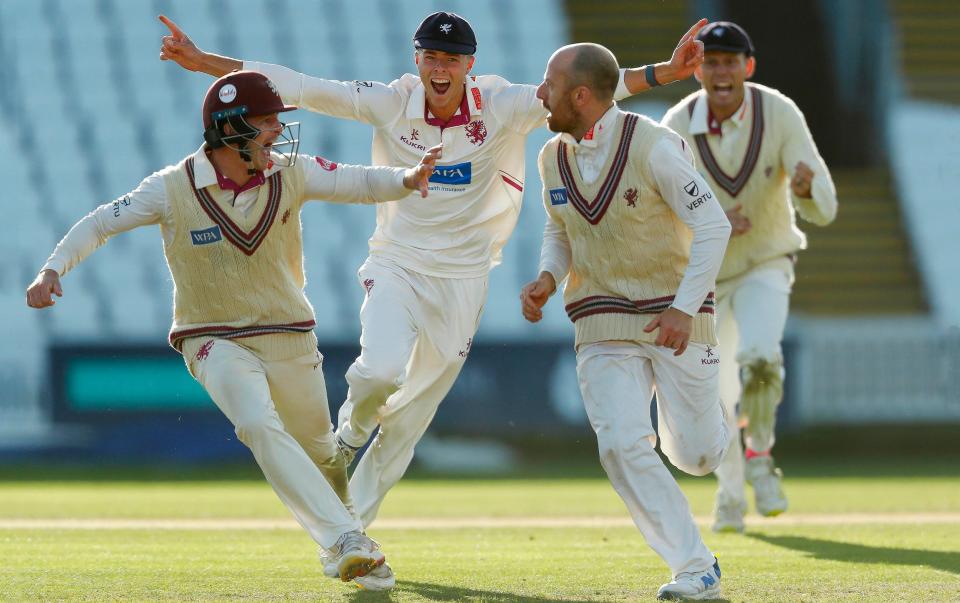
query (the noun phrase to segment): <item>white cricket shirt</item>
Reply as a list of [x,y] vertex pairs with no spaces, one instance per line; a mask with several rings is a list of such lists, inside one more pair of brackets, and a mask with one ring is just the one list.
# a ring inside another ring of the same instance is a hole
[[[366,81],[336,81],[307,76],[279,65],[245,61],[242,68],[266,74],[276,85],[285,102],[320,113],[373,125],[372,164],[402,166],[416,165],[427,148],[443,143],[443,156],[432,175],[428,204],[397,203],[377,207],[377,227],[369,241],[370,254],[390,259],[404,267],[430,276],[470,278],[484,275],[501,261],[501,251],[518,221],[525,176],[525,142],[527,134],[544,124],[547,113],[536,96],[536,86],[515,84],[495,75],[469,76],[466,82],[466,92],[461,110],[442,128],[427,110],[423,84],[417,75],[407,74],[388,84]],[[628,96],[622,73],[617,97]]]

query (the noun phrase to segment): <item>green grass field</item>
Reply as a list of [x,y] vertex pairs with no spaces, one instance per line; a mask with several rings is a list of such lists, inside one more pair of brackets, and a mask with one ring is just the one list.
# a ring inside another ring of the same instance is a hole
[[[380,540],[398,576],[398,586],[390,594],[368,593],[323,577],[313,543],[292,522],[267,485],[246,468],[212,480],[210,474],[157,474],[138,482],[131,472],[22,472],[0,484],[0,600],[190,600],[433,601],[651,601],[668,572],[629,523],[624,507],[594,466],[585,465],[568,478],[452,479],[410,477],[393,490],[371,534]],[[882,461],[830,472],[808,463],[788,471],[792,510],[778,519],[752,523],[745,535],[715,535],[704,527],[706,542],[721,557],[724,595],[730,601],[960,601],[960,484],[954,462],[948,459],[898,467]],[[706,518],[710,512],[714,485],[711,478],[681,480],[696,516]]]

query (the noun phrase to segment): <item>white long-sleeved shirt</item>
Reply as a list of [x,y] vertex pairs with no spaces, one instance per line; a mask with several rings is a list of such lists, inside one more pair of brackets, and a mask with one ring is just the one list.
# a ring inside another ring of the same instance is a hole
[[[463,106],[444,126],[427,109],[423,84],[417,75],[407,74],[388,84],[365,81],[337,81],[307,76],[281,66],[245,61],[242,67],[266,74],[276,85],[285,102],[316,112],[373,125],[372,162],[376,165],[414,165],[426,149],[443,143],[443,156],[431,177],[430,203],[384,205],[377,208],[377,227],[369,241],[370,255],[385,257],[413,271],[435,276],[471,278],[485,275],[500,262],[502,249],[516,225],[521,205],[525,174],[524,146],[527,134],[544,124],[547,113],[536,96],[536,86],[513,84],[498,76],[472,76],[467,79]],[[621,71],[617,98],[629,96]]]
[[[693,152],[678,134],[662,138],[651,150],[648,160],[648,165],[660,193],[664,200],[693,233],[689,261],[672,306],[692,316],[696,314],[708,293],[713,290],[730,232],[730,223],[703,177],[695,170]],[[561,134],[561,139],[572,148],[582,179],[589,185],[601,176],[601,169],[619,138],[614,126],[620,109],[614,103],[579,142],[569,134]],[[541,253],[540,270],[552,274],[558,285],[568,274],[571,262],[571,246],[563,225],[549,218],[546,223]],[[689,193],[691,183],[695,183],[700,195],[704,196],[707,202],[702,205],[691,206],[692,199]]]
[[[175,231],[173,214],[168,200],[163,176],[168,167],[149,176],[134,190],[112,202],[101,205],[75,224],[57,246],[41,270],[50,269],[64,275],[113,236],[140,226],[163,224],[165,236],[172,238]],[[336,164],[320,157],[300,155],[295,165],[288,168],[272,167],[264,173],[265,178],[279,169],[298,169],[304,173],[306,197],[311,200],[323,200],[348,203],[364,203],[399,199],[411,192],[403,186],[404,169]],[[193,154],[196,184],[200,188],[219,184],[217,173],[202,147]],[[259,185],[237,193],[233,206],[246,214],[253,209],[258,196]]]

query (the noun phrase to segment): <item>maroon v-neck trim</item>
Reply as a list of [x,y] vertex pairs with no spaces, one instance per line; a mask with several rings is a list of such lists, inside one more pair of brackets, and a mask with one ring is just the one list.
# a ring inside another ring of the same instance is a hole
[[[764,122],[762,100],[762,94],[759,89],[750,87],[752,103],[752,123],[749,142],[744,158],[739,171],[735,176],[730,176],[725,173],[717,161],[709,145],[705,134],[698,134],[694,136],[703,164],[718,185],[730,195],[736,197],[743,188],[756,167],[759,159],[764,129]],[[688,110],[691,116],[697,99],[695,98],[688,105]]]
[[269,188],[268,199],[265,207],[258,222],[251,231],[247,232],[234,222],[230,218],[205,189],[196,187],[194,175],[194,161],[192,157],[186,161],[186,170],[191,187],[201,207],[211,220],[220,227],[225,237],[245,254],[249,256],[254,253],[266,237],[273,223],[278,212],[280,198],[282,190],[282,186],[279,171],[266,178]]
[[627,163],[630,145],[638,118],[635,114],[627,113],[625,117],[619,144],[611,166],[603,183],[596,197],[590,201],[585,198],[577,186],[568,157],[567,145],[561,141],[558,147],[558,162],[561,179],[569,194],[571,202],[576,210],[592,225],[598,224],[605,214],[618,187]]

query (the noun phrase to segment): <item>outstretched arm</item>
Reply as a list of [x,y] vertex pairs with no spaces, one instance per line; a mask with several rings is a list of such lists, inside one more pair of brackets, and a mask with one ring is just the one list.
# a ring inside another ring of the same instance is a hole
[[381,166],[340,165],[321,158],[302,157],[297,166],[303,165],[305,180],[305,200],[323,200],[344,203],[373,203],[397,200],[409,196],[411,191],[419,191],[421,198],[428,195],[429,179],[433,172],[436,161],[440,158],[442,149],[440,144],[427,151],[416,166],[407,169]]
[[60,242],[27,290],[27,305],[34,308],[42,308],[54,305],[51,293],[62,297],[60,277],[68,272],[114,235],[140,226],[160,223],[165,217],[167,210],[166,194],[162,176],[155,174],[146,179],[132,192],[114,201],[100,206],[75,224]]
[[[660,86],[689,78],[703,61],[704,53],[703,43],[695,39],[700,30],[708,24],[707,19],[701,19],[690,28],[680,39],[669,61],[657,63],[653,66],[656,81]],[[617,96],[618,100],[629,95],[641,93],[651,88],[646,77],[646,66],[623,70],[623,83],[626,89],[619,89]]]
[[331,80],[309,76],[283,66],[267,63],[243,61],[202,51],[175,23],[162,14],[159,18],[167,27],[170,33],[163,37],[160,55],[161,60],[172,61],[186,69],[219,77],[235,70],[245,69],[259,72],[269,78],[275,85],[284,102],[295,105],[300,108],[336,117],[377,125],[391,122],[403,108],[405,102],[393,87],[380,83],[360,80],[348,81]]

